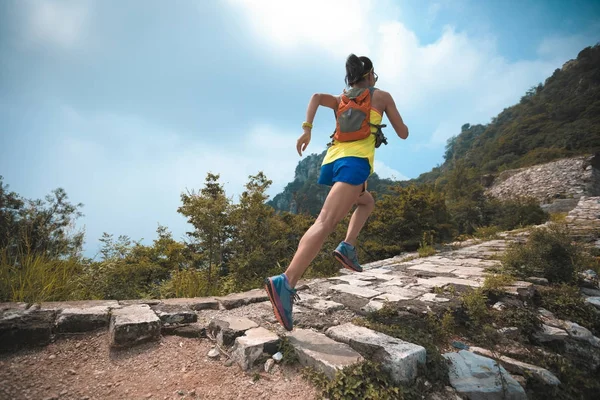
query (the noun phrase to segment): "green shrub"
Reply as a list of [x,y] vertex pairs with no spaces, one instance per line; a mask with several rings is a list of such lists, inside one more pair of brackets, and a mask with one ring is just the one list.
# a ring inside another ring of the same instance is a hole
[[581,258],[580,249],[572,243],[567,230],[562,226],[552,223],[548,229],[538,228],[532,230],[526,244],[515,243],[508,248],[503,258],[502,263],[506,270],[520,277],[536,276],[547,278],[551,283],[564,282],[572,282],[576,277],[576,273],[581,267],[579,263]]
[[554,286],[539,288],[539,305],[554,313],[556,317],[574,322],[589,329],[596,335],[600,335],[600,316],[596,311],[593,306],[585,303],[577,286],[563,284]]
[[485,218],[488,224],[497,226],[502,230],[511,230],[532,225],[538,225],[546,222],[549,218],[549,214],[544,211],[539,205],[537,200],[530,198],[519,198],[501,201],[495,199],[487,201],[484,208]]
[[394,385],[388,373],[378,364],[369,361],[365,361],[360,363],[349,366],[337,371],[334,379],[330,380],[322,373],[309,368],[303,369],[303,376],[314,384],[321,392],[321,398],[327,398],[333,400],[343,400],[360,399],[381,400],[404,399],[402,388]]
[[501,230],[498,226],[492,225],[491,226],[487,226],[481,227],[476,228],[473,234],[473,236],[479,239],[495,239],[499,236],[497,235]]

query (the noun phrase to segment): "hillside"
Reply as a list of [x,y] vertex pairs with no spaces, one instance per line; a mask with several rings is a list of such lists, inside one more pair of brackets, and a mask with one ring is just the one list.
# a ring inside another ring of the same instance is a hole
[[416,182],[431,182],[435,181],[454,168],[458,162],[463,161],[467,167],[474,167],[482,174],[498,173],[504,170],[529,166],[557,159],[576,155],[593,153],[600,150],[600,44],[582,49],[577,58],[566,63],[542,84],[528,90],[519,103],[505,109],[487,125],[476,125],[464,124],[459,134],[449,139],[446,146],[445,161],[441,166],[419,176]]
[[[486,125],[465,123],[458,134],[448,140],[443,164],[411,181],[402,182],[402,186],[412,183],[435,183],[442,189],[447,183],[449,174],[459,164],[470,171],[470,177],[474,180],[483,175],[496,174],[504,170],[529,166],[553,160],[581,154],[589,154],[600,150],[600,44],[582,50],[575,60],[571,60],[558,69],[544,82],[526,92],[519,103],[503,110]],[[316,215],[330,189],[317,184],[319,167],[325,153],[309,156],[298,164],[294,181],[289,183],[281,194],[276,195],[269,204],[277,210]],[[388,192],[388,186],[397,182],[372,176],[369,180],[369,190],[382,193]]]

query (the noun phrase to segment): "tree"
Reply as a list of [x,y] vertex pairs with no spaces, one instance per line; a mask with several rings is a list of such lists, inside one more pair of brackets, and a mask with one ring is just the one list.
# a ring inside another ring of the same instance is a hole
[[194,231],[186,233],[193,240],[189,245],[192,251],[202,256],[195,259],[196,263],[195,268],[206,270],[207,282],[206,294],[215,293],[218,289],[214,282],[216,269],[223,269],[227,250],[227,245],[231,236],[230,214],[231,210],[231,203],[219,181],[220,175],[209,172],[206,177],[204,187],[199,193],[191,192],[181,194],[182,206],[178,207],[178,212],[185,216],[190,224],[194,227]]
[[83,215],[79,210],[84,205],[80,204],[71,204],[65,191],[61,188],[56,189],[43,200],[31,200],[23,198],[14,192],[10,192],[7,185],[2,183],[4,177],[0,176],[0,249],[6,252],[9,259],[15,261],[19,252],[25,252],[29,254],[41,254],[54,258],[60,258],[80,255],[83,246],[84,232],[75,232],[75,221]]

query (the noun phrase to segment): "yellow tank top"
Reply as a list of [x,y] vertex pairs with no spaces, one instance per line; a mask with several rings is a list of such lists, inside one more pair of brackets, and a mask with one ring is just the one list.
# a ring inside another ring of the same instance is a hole
[[[370,165],[370,175],[374,172],[375,137],[376,135],[371,135],[368,137],[361,140],[349,142],[342,142],[334,141],[334,144],[328,148],[326,155],[323,161],[322,165],[328,164],[338,159],[345,157],[354,157],[367,158]],[[377,125],[381,124],[382,118],[382,114],[378,111],[372,108],[371,107],[370,116],[370,122]],[[378,129],[371,126],[371,132],[375,133]]]

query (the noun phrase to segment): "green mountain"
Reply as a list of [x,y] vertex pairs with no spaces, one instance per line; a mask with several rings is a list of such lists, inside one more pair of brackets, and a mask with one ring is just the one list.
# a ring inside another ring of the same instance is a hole
[[[460,164],[460,168],[466,168],[478,175],[495,174],[504,170],[528,166],[575,155],[600,151],[600,44],[581,50],[576,59],[567,62],[543,83],[530,89],[523,95],[519,103],[505,109],[492,119],[489,124],[464,124],[458,134],[448,140],[443,164],[411,181],[395,182],[375,176],[369,179],[369,190],[381,193],[388,193],[390,184],[407,185],[411,183],[434,183],[444,186],[451,171]],[[318,174],[325,152],[319,155],[314,154],[301,161],[296,168],[295,179],[285,187],[283,192],[277,195],[268,203],[277,210],[317,215],[330,188],[317,184]]]
[[418,176],[416,182],[432,182],[441,178],[459,162],[464,162],[466,166],[478,169],[481,174],[493,174],[508,169],[524,167],[585,153],[594,153],[600,150],[600,44],[582,50],[575,59],[566,63],[542,84],[528,90],[519,103],[505,109],[488,124],[484,125],[463,124],[460,133],[447,141],[444,164]]
[[[278,211],[287,211],[296,214],[308,214],[314,216],[318,214],[330,189],[329,187],[317,183],[322,162],[326,154],[325,151],[320,154],[312,154],[300,161],[296,168],[294,181],[287,184],[282,193],[278,194],[267,203]],[[375,173],[368,179],[368,190],[372,192],[382,193],[389,193],[389,186],[397,184],[397,182],[387,179],[382,179]]]

